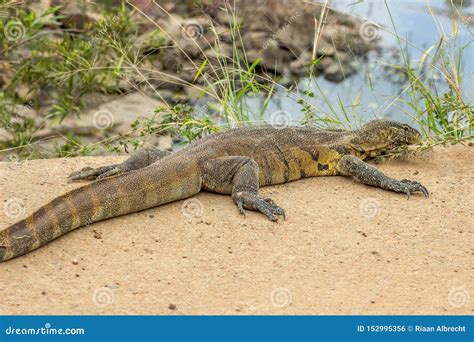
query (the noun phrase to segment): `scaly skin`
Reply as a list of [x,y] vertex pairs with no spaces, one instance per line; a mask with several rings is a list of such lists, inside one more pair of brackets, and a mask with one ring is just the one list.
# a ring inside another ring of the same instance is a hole
[[29,252],[76,228],[109,218],[139,211],[195,195],[202,190],[230,195],[242,214],[246,209],[260,211],[271,220],[276,220],[279,215],[285,217],[285,211],[268,198],[258,196],[258,187],[284,183],[308,177],[337,175],[352,176],[365,184],[409,195],[418,191],[428,197],[428,191],[418,182],[392,179],[363,161],[368,158],[378,156],[399,146],[412,144],[420,140],[420,134],[409,126],[390,121],[375,120],[356,130],[351,131],[288,127],[284,128],[275,128],[268,126],[235,129],[208,136],[174,153],[147,149],[140,151],[122,163],[93,169],[86,168],[70,175],[70,180],[97,180],[55,199],[26,218],[0,232],[0,261],[11,259]]

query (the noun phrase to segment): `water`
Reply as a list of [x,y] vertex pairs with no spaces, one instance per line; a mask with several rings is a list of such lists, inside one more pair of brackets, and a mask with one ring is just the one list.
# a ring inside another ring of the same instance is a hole
[[[354,112],[356,117],[365,120],[377,117],[384,117],[410,123],[414,111],[399,101],[393,101],[397,97],[408,99],[407,83],[401,83],[399,78],[387,76],[387,70],[380,66],[384,63],[392,64],[396,61],[403,65],[396,53],[400,50],[387,7],[383,1],[366,1],[358,3],[354,0],[339,0],[331,2],[331,7],[374,22],[382,26],[380,34],[381,55],[371,54],[366,62],[360,64],[360,72],[339,83],[332,83],[318,76],[316,82],[331,104],[338,116],[342,118],[342,111],[338,101],[342,101],[350,116]],[[403,45],[407,45],[408,55],[413,65],[417,65],[427,49],[434,45],[433,54],[441,36],[442,31],[448,38],[454,31],[450,11],[449,1],[440,0],[434,1],[414,1],[388,0],[387,4],[393,19],[395,27]],[[295,122],[302,119],[301,107],[284,92],[280,92],[278,97],[272,100],[264,117],[270,121],[274,112],[281,111],[289,113]],[[467,101],[472,103],[474,97],[473,44],[471,43],[464,51],[462,68],[463,73],[462,90]],[[474,19],[474,5],[469,4],[461,9],[471,22],[471,26],[459,22],[458,47],[473,41]],[[332,112],[317,86],[306,79],[302,79],[298,82],[299,94],[306,88],[315,92],[315,97],[311,103],[316,106],[318,114]],[[430,71],[423,76],[435,78],[438,91],[442,94],[447,87],[443,78]],[[251,106],[259,106],[261,101],[249,99]],[[351,107],[358,95],[361,100],[356,108]],[[371,76],[374,87],[371,89],[368,75]],[[432,9],[435,18],[429,13],[428,6]],[[292,96],[297,94],[293,91]]]

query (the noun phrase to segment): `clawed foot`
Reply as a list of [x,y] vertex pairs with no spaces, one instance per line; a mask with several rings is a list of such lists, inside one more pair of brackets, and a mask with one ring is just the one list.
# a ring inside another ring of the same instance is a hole
[[136,152],[123,162],[118,164],[95,168],[87,167],[79,171],[73,172],[68,178],[69,181],[86,180],[99,180],[108,177],[143,168],[153,163],[162,158],[167,156],[172,152],[153,149],[143,149]]
[[427,189],[420,183],[415,181],[411,181],[406,179],[404,179],[396,183],[395,186],[394,190],[398,192],[402,192],[407,194],[408,198],[413,194],[417,192],[421,192],[427,199],[429,197],[429,193]]
[[245,209],[259,211],[265,215],[272,221],[277,221],[279,215],[286,219],[285,213],[284,209],[275,204],[275,202],[269,198],[262,198],[257,195],[249,193],[237,193],[234,200],[238,207],[240,213],[245,215]]
[[89,180],[98,180],[125,172],[126,170],[119,164],[115,164],[113,165],[105,166],[96,168],[86,167],[78,171],[71,173],[68,178],[68,181]]

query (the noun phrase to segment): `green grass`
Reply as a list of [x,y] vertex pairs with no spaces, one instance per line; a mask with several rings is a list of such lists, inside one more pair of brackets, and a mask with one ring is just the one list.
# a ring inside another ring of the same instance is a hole
[[[438,43],[429,47],[418,64],[413,65],[408,58],[407,46],[403,44],[402,40],[398,34],[386,1],[386,7],[392,21],[393,29],[396,35],[403,61],[402,65],[393,67],[403,71],[406,75],[409,86],[408,90],[409,100],[399,100],[405,103],[413,110],[406,114],[414,118],[422,130],[423,135],[430,139],[455,142],[472,139],[474,124],[473,118],[474,112],[474,107],[471,100],[465,100],[460,86],[463,73],[461,69],[463,54],[468,45],[458,46],[458,28],[460,24],[459,20],[455,18],[454,14],[457,9],[451,4],[453,35],[449,36],[442,34]],[[439,75],[448,87],[440,93],[434,79],[433,75]],[[434,21],[438,21],[436,16],[431,12]]]
[[[0,45],[3,56],[2,63],[14,74],[0,90],[0,124],[8,134],[8,139],[1,141],[0,152],[8,154],[14,152],[23,158],[84,155],[103,149],[119,152],[137,148],[151,135],[167,132],[182,136],[186,143],[218,130],[238,126],[260,124],[270,117],[269,104],[282,98],[294,102],[295,113],[290,124],[319,127],[351,128],[360,124],[362,120],[360,94],[354,93],[349,104],[339,99],[334,103],[328,98],[313,70],[321,61],[314,56],[307,68],[307,87],[303,90],[280,84],[277,75],[262,74],[259,70],[260,59],[251,62],[242,47],[241,24],[231,10],[225,13],[232,24],[227,32],[232,38],[232,57],[225,56],[219,34],[211,22],[208,30],[216,36],[212,44],[212,56],[203,55],[199,61],[194,60],[194,78],[192,82],[176,78],[176,83],[192,88],[208,103],[203,111],[186,104],[165,103],[163,107],[157,108],[155,117],[147,120],[137,120],[126,134],[89,144],[84,143],[74,132],[63,136],[63,142],[51,151],[41,151],[41,140],[35,139],[35,133],[42,128],[58,125],[67,117],[76,117],[84,105],[84,97],[91,93],[121,94],[119,84],[121,80],[131,78],[139,79],[151,88],[153,78],[160,79],[164,76],[147,66],[146,61],[156,61],[162,54],[147,54],[145,46],[137,48],[136,43],[140,26],[130,20],[128,14],[136,9],[124,2],[119,6],[102,7],[104,19],[82,30],[55,30],[54,36],[47,32],[59,24],[53,15],[58,12],[59,7],[50,8],[44,14],[8,8],[8,2],[3,1],[0,5],[15,16],[0,18],[0,33],[17,24],[23,31],[21,39],[11,39],[0,34]],[[422,60],[415,63],[410,60],[408,51],[411,43],[399,35],[395,23],[387,30],[397,38],[401,62],[385,65],[403,80],[407,97],[393,97],[393,108],[409,108],[403,113],[419,126],[427,144],[456,143],[472,139],[474,106],[461,87],[463,74],[462,65],[473,62],[463,60],[468,44],[460,45],[458,35],[460,22],[456,7],[452,6],[453,35],[448,37],[444,33],[438,43],[425,50]],[[152,39],[154,48],[159,50],[167,44],[177,44],[159,23],[150,23],[156,26]],[[18,116],[13,109],[19,105],[43,110],[44,119]],[[318,18],[314,43],[318,45],[318,35],[324,27],[324,18]],[[441,89],[432,76],[439,76],[447,86]],[[15,90],[21,85],[28,90],[20,97]],[[328,110],[323,110],[316,105],[316,100],[322,100]],[[369,73],[367,87],[376,92]],[[19,58],[25,50],[29,51],[30,58]],[[391,17],[390,7],[386,3],[387,15]]]

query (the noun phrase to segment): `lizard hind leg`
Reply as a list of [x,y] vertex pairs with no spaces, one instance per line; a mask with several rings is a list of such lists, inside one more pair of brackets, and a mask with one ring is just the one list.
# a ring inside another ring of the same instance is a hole
[[142,149],[135,153],[122,163],[109,165],[96,168],[86,167],[78,171],[71,173],[68,178],[69,181],[88,180],[98,180],[127,172],[145,167],[170,154],[171,152],[154,149]]
[[269,220],[276,221],[280,215],[285,219],[285,211],[272,200],[268,198],[264,198],[258,195],[259,183],[259,171],[258,164],[252,159],[248,157],[238,156],[230,156],[213,159],[205,162],[203,169],[203,179],[204,189],[218,193],[231,194],[233,200],[239,209],[240,213],[245,214],[245,209],[262,212]]

